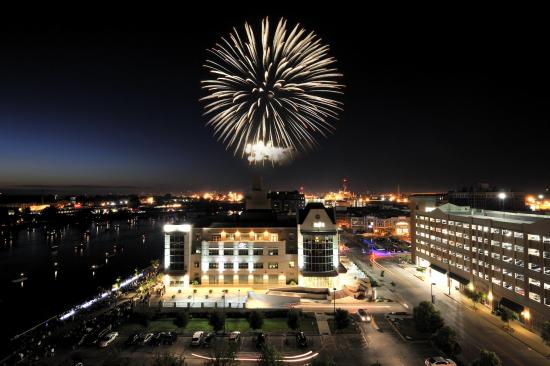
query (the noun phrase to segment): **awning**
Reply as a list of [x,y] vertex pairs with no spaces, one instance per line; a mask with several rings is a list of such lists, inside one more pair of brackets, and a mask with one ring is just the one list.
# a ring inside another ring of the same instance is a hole
[[470,281],[461,277],[454,273],[450,272],[449,271],[449,276],[450,278],[455,280],[465,286],[469,284],[470,282]]
[[447,270],[446,270],[441,267],[434,264],[430,264],[430,268],[431,268],[443,274],[446,274],[447,272]]
[[519,314],[523,312],[525,307],[515,302],[504,297],[500,300],[500,306],[503,306]]

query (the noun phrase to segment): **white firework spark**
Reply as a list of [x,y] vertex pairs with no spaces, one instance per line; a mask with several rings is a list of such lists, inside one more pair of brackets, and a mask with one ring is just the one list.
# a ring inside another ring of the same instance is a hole
[[205,66],[212,78],[201,82],[203,87],[209,94],[200,100],[206,101],[205,114],[211,116],[207,124],[213,127],[215,136],[242,157],[246,155],[251,163],[263,163],[266,159],[274,163],[288,160],[298,152],[304,152],[315,148],[319,136],[325,137],[334,130],[333,121],[338,117],[342,104],[337,98],[344,88],[338,81],[342,76],[334,66],[336,60],[328,55],[329,47],[323,44],[314,32],[307,32],[297,24],[291,31],[285,19],[281,18],[274,31],[270,32],[269,20],[265,17],[261,24],[261,31],[258,39],[251,25],[244,23],[245,34],[241,36],[236,29],[209,50],[213,58],[206,61]]

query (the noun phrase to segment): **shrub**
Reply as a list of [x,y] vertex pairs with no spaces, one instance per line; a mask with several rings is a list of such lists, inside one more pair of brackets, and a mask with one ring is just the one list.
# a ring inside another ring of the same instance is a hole
[[185,312],[179,313],[176,316],[173,322],[177,327],[184,328],[188,325],[189,321],[189,314],[186,310]]
[[262,312],[258,311],[253,311],[249,314],[248,321],[248,322],[250,326],[253,330],[260,329],[262,328],[263,324],[263,316]]
[[213,330],[215,331],[219,331],[224,329],[225,323],[225,314],[220,312],[214,312],[210,314],[209,323],[209,325],[212,326]]
[[337,309],[334,318],[334,324],[336,329],[340,330],[346,328],[350,323],[349,313],[347,310],[343,309]]
[[299,311],[294,310],[290,310],[287,315],[287,324],[289,328],[293,330],[297,330],[300,326],[300,322],[301,314]]

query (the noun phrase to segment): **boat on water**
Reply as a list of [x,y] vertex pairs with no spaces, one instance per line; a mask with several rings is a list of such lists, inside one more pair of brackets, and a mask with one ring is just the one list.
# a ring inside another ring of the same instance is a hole
[[20,283],[28,279],[24,274],[25,273],[21,273],[20,277],[16,279],[12,280],[12,283]]

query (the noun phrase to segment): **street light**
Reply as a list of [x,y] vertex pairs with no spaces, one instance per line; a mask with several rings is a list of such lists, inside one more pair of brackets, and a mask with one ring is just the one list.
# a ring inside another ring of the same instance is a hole
[[333,312],[334,320],[333,320],[335,323],[335,319],[336,305],[335,298],[336,288],[333,288],[333,296],[334,308]]
[[431,288],[430,286],[431,292],[431,300],[432,304],[435,304],[435,299],[433,293],[433,286],[437,284],[435,283],[431,283]]
[[502,192],[501,191],[498,195],[498,197],[501,201],[501,210],[504,211],[504,200],[507,198],[506,193]]

